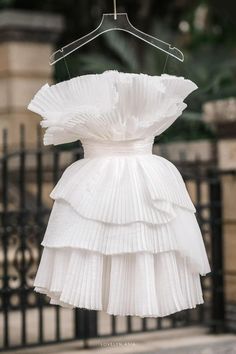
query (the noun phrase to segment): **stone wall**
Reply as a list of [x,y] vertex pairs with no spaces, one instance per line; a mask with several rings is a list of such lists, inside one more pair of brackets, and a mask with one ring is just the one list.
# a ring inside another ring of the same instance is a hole
[[27,106],[30,100],[39,88],[47,82],[51,83],[52,79],[53,69],[49,64],[49,56],[54,50],[54,44],[63,27],[63,21],[62,16],[35,12],[12,10],[7,10],[0,13],[0,90],[1,94],[0,105],[0,132],[4,128],[9,129],[9,148],[13,149],[18,146],[19,138],[19,125],[24,122],[26,126],[26,145],[29,146],[35,142],[36,138],[36,126],[39,122],[38,117],[28,110]]

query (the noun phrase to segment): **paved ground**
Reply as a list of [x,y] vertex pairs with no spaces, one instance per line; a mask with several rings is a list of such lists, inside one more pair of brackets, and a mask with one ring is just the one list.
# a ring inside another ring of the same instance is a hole
[[146,354],[236,354],[236,335],[231,334],[221,335],[210,335],[202,328],[192,327],[190,328],[169,330],[130,335],[119,337],[115,337],[104,339],[92,339],[88,341],[89,349],[85,350],[81,341],[66,344],[47,346],[36,348],[13,351],[7,353],[22,354],[98,354],[110,354],[108,353],[117,354],[139,353]]

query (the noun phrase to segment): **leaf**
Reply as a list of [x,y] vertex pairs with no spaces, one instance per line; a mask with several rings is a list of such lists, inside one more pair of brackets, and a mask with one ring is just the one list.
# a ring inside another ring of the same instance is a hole
[[88,54],[86,54],[80,55],[78,62],[78,64],[80,68],[80,72],[84,74],[85,73],[97,73],[102,72],[108,70],[117,69],[115,70],[121,71],[125,70],[123,65],[118,61],[114,59],[109,58],[102,54],[92,53]]

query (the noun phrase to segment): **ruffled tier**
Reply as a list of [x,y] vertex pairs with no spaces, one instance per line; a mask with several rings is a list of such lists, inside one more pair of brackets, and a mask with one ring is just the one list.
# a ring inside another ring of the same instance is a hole
[[76,307],[94,310],[102,310],[114,315],[136,315],[142,317],[162,317],[189,308],[193,308],[204,302],[203,300],[199,273],[192,272],[187,258],[173,251],[154,254],[146,252],[141,252],[132,254],[106,255],[85,250],[68,248],[46,248],[43,251],[37,275],[34,282],[35,291],[45,294],[51,298],[51,303],[67,307]]
[[202,275],[207,274],[210,270],[209,264],[201,234],[195,215],[191,212],[182,208],[176,208],[176,217],[171,222],[166,224],[156,225],[140,222],[118,225],[84,218],[73,209],[65,200],[55,200],[50,216],[44,238],[41,244],[45,247],[58,248],[70,247],[83,249],[97,252],[106,255],[112,255],[126,253],[146,252],[159,253],[169,251],[177,251],[182,255],[187,257],[191,271],[198,272]]
[[55,200],[42,243],[44,250],[35,280],[35,290],[50,296],[52,304],[57,304],[66,307],[77,307],[104,311],[114,315],[136,315],[142,317],[161,317],[185,309],[194,307],[203,302],[200,279],[200,274],[204,275],[211,272],[200,229],[194,213],[195,209],[179,171],[172,163],[161,157],[150,154],[134,156],[109,156],[78,160],[67,168],[49,196]]
[[98,158],[82,159],[71,164],[64,172],[61,178],[50,194],[51,199],[62,199],[68,202],[76,211],[79,214],[85,218],[95,220],[106,223],[119,224],[124,224],[136,222],[142,222],[152,224],[160,224],[167,223],[177,216],[176,211],[176,205],[190,211],[195,212],[196,210],[191,200],[182,177],[177,168],[169,161],[162,157],[151,154],[146,155],[120,156],[107,156]]

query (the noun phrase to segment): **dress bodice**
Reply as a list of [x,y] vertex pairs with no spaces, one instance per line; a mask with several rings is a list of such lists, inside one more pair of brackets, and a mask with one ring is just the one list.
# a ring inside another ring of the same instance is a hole
[[83,143],[94,141],[98,143],[104,141],[126,141],[130,140],[139,141],[153,141],[154,137],[161,134],[180,116],[187,105],[183,100],[193,91],[197,89],[197,85],[189,79],[172,75],[164,74],[157,76],[142,74],[124,73],[116,71],[106,71],[101,74],[92,74],[80,76],[50,86],[46,84],[40,88],[28,105],[28,109],[42,116],[41,126],[45,128],[44,145],[68,143],[79,140]]
[[126,156],[141,155],[152,154],[153,142],[153,138],[148,137],[148,138],[128,140],[119,140],[115,141],[109,140],[105,140],[101,141],[92,139],[83,139],[84,158],[90,158],[110,156]]

